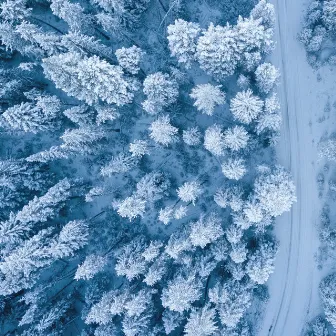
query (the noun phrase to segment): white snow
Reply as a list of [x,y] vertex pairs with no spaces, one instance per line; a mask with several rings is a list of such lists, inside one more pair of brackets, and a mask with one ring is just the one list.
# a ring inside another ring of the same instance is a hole
[[[322,201],[318,199],[318,190],[316,180],[316,176],[323,163],[317,161],[317,145],[323,133],[328,130],[336,129],[334,121],[335,117],[326,116],[323,110],[328,99],[334,95],[336,77],[332,68],[324,68],[318,71],[321,76],[321,81],[317,77],[317,73],[308,65],[304,49],[297,40],[297,35],[301,28],[301,22],[304,10],[309,3],[304,0],[273,0],[278,16],[276,33],[275,37],[277,44],[272,61],[280,68],[282,77],[279,92],[282,108],[283,122],[278,150],[279,163],[291,171],[296,185],[298,202],[293,206],[291,212],[281,216],[277,221],[275,231],[277,237],[280,241],[280,248],[275,265],[275,271],[269,281],[270,299],[265,308],[265,314],[258,335],[263,336],[296,336],[301,335],[306,323],[322,311],[318,294],[318,286],[321,279],[329,270],[318,271],[315,259],[319,244],[317,231],[318,219]],[[328,118],[324,121],[319,120],[323,115]]]

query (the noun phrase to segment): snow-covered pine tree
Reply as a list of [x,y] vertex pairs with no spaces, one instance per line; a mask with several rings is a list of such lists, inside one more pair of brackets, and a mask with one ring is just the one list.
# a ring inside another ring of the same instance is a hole
[[335,10],[336,6],[336,1],[334,0],[326,0],[324,1],[323,2],[323,15],[322,17],[324,25],[331,31],[335,31],[336,30],[336,26],[335,22],[336,14]]
[[229,179],[238,180],[242,178],[246,173],[247,171],[246,167],[244,163],[244,160],[238,157],[237,158],[233,157],[230,157],[221,164],[222,171],[225,177]]
[[67,179],[63,179],[48,190],[46,194],[40,197],[36,197],[15,214],[11,214],[10,218],[6,221],[0,223],[0,240],[2,243],[9,242],[14,242],[26,236],[31,231],[35,224],[42,222],[46,222],[47,220],[55,217],[60,209],[64,206],[64,202],[71,196],[71,184]]
[[195,59],[197,40],[199,36],[201,31],[200,26],[196,23],[186,21],[182,19],[177,19],[174,23],[168,26],[167,30],[168,34],[167,38],[169,47],[171,52],[171,55],[177,58],[178,62],[184,64],[186,68],[190,68],[191,65]]
[[210,152],[214,155],[218,156],[222,156],[226,147],[226,145],[224,139],[224,134],[221,127],[219,125],[215,124],[206,129],[204,137],[204,147]]
[[236,96],[230,101],[230,109],[235,119],[243,123],[248,124],[255,120],[262,112],[263,106],[263,101],[258,97],[253,94],[252,90],[249,89],[245,91],[238,92]]
[[237,43],[237,32],[230,25],[224,26],[215,26],[211,23],[208,28],[198,40],[196,55],[201,68],[208,73],[217,78],[224,78],[228,76],[233,75],[240,61],[241,57],[239,47]]
[[218,327],[216,321],[216,314],[215,309],[208,307],[210,306],[206,306],[198,309],[193,309],[191,312],[186,324],[184,328],[184,332],[186,336],[208,336],[215,335],[218,331]]
[[247,131],[246,130],[243,126],[235,126],[225,130],[224,134],[223,139],[224,146],[228,148],[233,151],[238,151],[244,148],[248,145],[249,136]]
[[175,79],[170,77],[169,75],[161,72],[157,72],[147,76],[143,83],[143,91],[147,98],[143,103],[143,107],[146,112],[153,115],[162,112],[164,108],[176,102],[179,93],[178,90],[178,85]]
[[99,149],[103,140],[107,138],[107,132],[103,128],[96,126],[86,126],[76,129],[66,129],[64,133],[61,137],[63,143],[60,147],[61,152],[66,152],[81,154],[83,155],[88,154],[95,154]]
[[261,93],[266,94],[268,94],[273,88],[277,83],[278,80],[280,76],[279,70],[273,65],[270,63],[261,63],[257,68],[255,72],[255,74],[256,84]]
[[60,100],[55,96],[40,95],[35,98],[35,103],[22,103],[19,105],[15,105],[7,109],[1,116],[1,126],[20,131],[36,133],[41,131],[46,132],[55,129],[59,123],[61,104]]
[[160,117],[156,120],[152,122],[151,126],[149,128],[150,133],[149,136],[156,142],[164,146],[168,146],[168,145],[173,143],[176,142],[177,138],[178,128],[175,127],[171,125],[169,115],[165,115]]
[[185,130],[183,130],[183,134],[182,136],[183,140],[187,145],[192,146],[196,146],[200,144],[202,135],[198,127],[192,127]]
[[16,23],[28,18],[31,14],[32,10],[33,9],[27,6],[27,1],[25,0],[7,0],[3,2],[2,3],[0,7],[0,16],[2,20]]
[[101,169],[101,175],[109,177],[116,173],[125,173],[137,166],[138,160],[136,156],[130,155],[125,153],[121,153],[112,158],[112,159],[108,164]]
[[336,328],[336,316],[335,312],[336,306],[335,298],[336,290],[336,276],[334,272],[323,279],[319,287],[320,296],[323,304],[324,311],[327,321],[334,327],[332,328]]
[[52,0],[50,7],[54,15],[56,15],[67,23],[71,31],[78,32],[86,33],[88,34],[93,33],[92,21],[92,17],[89,15],[84,13],[84,8],[78,3],[73,3],[67,0]]
[[92,254],[88,256],[87,256],[82,264],[79,265],[77,269],[75,274],[74,279],[79,280],[81,279],[88,280],[92,279],[95,275],[103,270],[107,263],[107,261],[106,257],[101,256]]
[[69,52],[43,59],[42,64],[46,77],[53,81],[57,88],[61,89],[71,96],[83,101],[90,105],[92,105],[101,101],[119,106],[131,103],[133,99],[135,90],[138,90],[135,81],[125,77],[123,70],[120,66],[112,65],[97,56],[87,57],[75,52]]
[[185,202],[191,202],[195,205],[196,200],[198,199],[203,192],[200,182],[196,181],[193,181],[189,182],[185,182],[182,186],[177,189],[177,194],[180,199]]
[[254,184],[254,188],[255,196],[260,205],[263,210],[270,215],[275,217],[280,215],[284,212],[289,211],[293,203],[296,202],[295,187],[293,182],[289,174],[281,167],[277,167],[269,174],[263,174],[257,178]]
[[124,276],[130,281],[138,277],[142,274],[145,274],[148,263],[144,257],[143,258],[143,253],[147,247],[142,237],[134,240],[124,246],[121,250],[117,252],[117,261],[115,267],[116,272],[120,276]]
[[181,274],[177,274],[172,280],[168,281],[167,287],[164,288],[162,292],[161,299],[163,307],[168,308],[173,311],[181,313],[191,308],[191,304],[196,301],[201,297],[201,288],[202,288],[200,280],[195,278],[195,276],[191,274],[185,276]]
[[125,71],[131,73],[129,74],[136,75],[140,70],[140,63],[144,55],[144,53],[140,48],[136,46],[133,46],[129,48],[125,48],[123,47],[121,48],[116,50],[115,54],[117,58],[119,64]]
[[217,85],[217,86],[212,85],[208,83],[209,84],[202,84],[198,85],[192,89],[190,96],[192,98],[195,100],[194,105],[201,112],[211,116],[214,112],[214,110],[217,105],[221,105],[225,103],[225,93],[220,90],[221,86]]
[[224,232],[222,228],[222,224],[219,216],[213,213],[207,216],[206,217],[203,213],[197,221],[190,224],[190,240],[193,246],[198,247],[205,248],[209,243],[213,243],[222,236],[223,236]]
[[274,270],[274,262],[277,251],[277,245],[272,242],[261,242],[259,247],[252,255],[248,257],[248,261],[246,267],[246,271],[249,276],[251,280],[259,284],[264,284],[268,279],[270,275]]

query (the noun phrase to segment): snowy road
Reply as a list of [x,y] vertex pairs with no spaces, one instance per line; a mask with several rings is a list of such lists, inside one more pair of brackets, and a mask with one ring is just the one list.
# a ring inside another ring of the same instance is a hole
[[296,37],[300,29],[303,12],[307,3],[302,0],[273,0],[277,13],[278,18],[275,38],[277,42],[277,46],[273,56],[273,62],[281,69],[282,77],[279,93],[282,105],[283,121],[283,127],[278,152],[279,163],[291,171],[296,185],[298,202],[294,205],[291,212],[284,215],[278,219],[275,232],[280,242],[280,248],[275,265],[276,269],[269,282],[270,300],[266,307],[264,319],[258,336],[300,336],[307,321],[316,316],[320,310],[318,294],[318,287],[322,273],[318,271],[314,259],[318,246],[318,241],[316,225],[320,208],[316,180],[317,172],[319,168],[316,162],[317,154],[316,146],[323,131],[323,124],[316,122],[323,113],[323,109],[328,97],[334,91],[334,74],[322,69],[322,80],[318,81],[316,73],[308,65],[303,47],[299,44]]

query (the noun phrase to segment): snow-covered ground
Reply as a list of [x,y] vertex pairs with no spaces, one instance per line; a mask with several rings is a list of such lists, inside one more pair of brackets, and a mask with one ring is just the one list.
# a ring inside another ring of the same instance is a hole
[[[322,202],[318,198],[316,176],[323,163],[317,162],[317,144],[325,131],[336,130],[334,121],[336,113],[332,111],[330,116],[324,116],[324,106],[330,98],[331,105],[334,101],[336,82],[335,70],[328,68],[324,68],[316,72],[308,65],[304,49],[297,40],[297,35],[301,28],[301,21],[304,10],[308,3],[303,0],[272,0],[276,7],[278,18],[276,34],[277,47],[273,56],[273,62],[281,69],[282,79],[279,94],[282,103],[283,127],[278,150],[279,163],[291,171],[296,185],[298,202],[294,205],[291,212],[281,216],[277,222],[275,233],[280,242],[280,248],[275,266],[275,271],[269,282],[270,300],[267,305],[263,322],[259,332],[260,336],[269,335],[279,336],[290,335],[296,336],[301,335],[306,323],[321,312],[318,291],[318,287],[321,277],[328,273],[328,269],[319,272],[315,259],[318,249],[318,234],[317,230],[318,218]],[[326,118],[323,122],[322,117]]]

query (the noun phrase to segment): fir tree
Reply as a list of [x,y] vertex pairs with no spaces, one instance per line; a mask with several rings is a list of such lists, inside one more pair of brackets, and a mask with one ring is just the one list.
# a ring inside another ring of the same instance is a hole
[[90,24],[91,18],[90,16],[84,13],[84,9],[81,7],[79,3],[72,3],[67,0],[52,0],[50,7],[53,13],[53,14],[64,20],[68,25],[71,31],[76,31],[86,33],[92,33],[92,28]]
[[256,83],[261,93],[268,94],[273,88],[276,85],[279,78],[280,77],[279,70],[269,63],[263,63],[258,66],[255,72]]
[[146,269],[147,263],[146,259],[142,255],[146,247],[145,242],[141,239],[136,239],[131,242],[123,247],[117,254],[117,262],[115,268],[117,274],[125,276],[130,281],[145,273]]
[[103,270],[107,262],[106,258],[98,255],[92,255],[94,254],[87,256],[82,264],[78,266],[74,279],[79,280],[81,279],[88,280],[92,279],[95,275]]
[[258,97],[253,95],[253,93],[250,89],[246,91],[238,92],[236,96],[231,100],[230,105],[230,109],[235,119],[243,123],[248,124],[255,120],[259,115],[262,111],[263,106],[263,102]]
[[178,86],[176,81],[167,74],[159,72],[152,74],[148,75],[145,79],[143,85],[144,86],[143,91],[147,98],[143,103],[144,110],[150,114],[156,114],[162,111],[166,107],[176,102],[178,94]]
[[131,103],[134,96],[134,92],[137,88],[134,82],[126,78],[121,67],[110,64],[96,56],[89,57],[80,55],[79,53],[70,52],[49,57],[44,59],[42,64],[46,77],[54,82],[57,88],[61,89],[71,96],[84,101],[88,104],[92,105],[101,101],[119,106]]
[[229,179],[238,180],[240,179],[246,174],[247,170],[244,163],[244,160],[239,158],[228,158],[225,162],[223,162],[221,167],[222,169],[223,175]]
[[276,244],[272,243],[262,242],[260,246],[248,259],[246,270],[247,273],[252,280],[259,284],[264,284],[268,279],[270,275],[274,270],[274,262],[275,256],[277,252],[277,248]]
[[163,289],[161,299],[163,307],[169,308],[170,310],[175,311],[181,313],[186,310],[190,309],[193,302],[197,301],[201,296],[201,283],[192,275],[184,276],[178,275],[172,280],[168,281],[167,287]]
[[15,105],[7,110],[3,113],[1,122],[2,126],[22,131],[35,133],[43,131],[49,131],[55,128],[57,125],[61,107],[61,101],[55,96],[36,96],[36,104],[28,103],[22,103],[19,105]]
[[133,46],[129,48],[124,48],[117,49],[115,53],[119,64],[125,71],[131,73],[129,74],[136,75],[140,70],[140,63],[143,57],[144,53],[141,49],[136,46]]
[[284,212],[289,211],[292,205],[296,200],[295,191],[295,187],[293,183],[289,174],[281,167],[277,167],[269,174],[264,174],[259,177],[255,182],[254,186],[256,198],[260,203],[263,210],[272,216],[276,217],[280,215]]
[[238,151],[246,147],[248,143],[249,137],[248,133],[244,127],[242,126],[235,126],[231,128],[228,128],[224,133],[223,140],[224,146],[232,150],[233,151]]
[[45,222],[49,219],[54,218],[62,207],[64,203],[70,196],[71,183],[65,178],[48,190],[46,194],[40,197],[36,197],[15,214],[11,214],[10,218],[6,221],[0,224],[0,242],[13,242],[27,235],[32,229],[36,223]]
[[184,64],[186,68],[190,68],[191,65],[195,58],[197,42],[201,30],[199,25],[196,23],[188,22],[181,19],[177,19],[173,24],[169,25],[167,29],[168,35],[168,43],[171,53],[171,55],[176,57],[179,63]]
[[218,156],[222,156],[226,147],[224,140],[224,134],[221,127],[219,125],[214,124],[214,125],[209,127],[205,132],[204,139],[204,147],[210,152],[214,155]]
[[190,95],[195,101],[194,105],[201,112],[211,116],[214,112],[214,110],[217,105],[221,105],[225,103],[225,94],[220,90],[221,86],[214,86],[210,84],[200,84],[193,88]]
[[228,25],[224,27],[222,26],[214,26],[212,22],[208,28],[199,39],[197,45],[197,58],[200,64],[200,67],[208,73],[218,78],[223,78],[234,74],[240,60],[240,54],[237,42],[237,33],[232,27]]
[[224,233],[221,225],[221,221],[219,217],[215,214],[211,214],[208,216],[201,215],[198,221],[190,224],[191,228],[190,237],[191,243],[196,247],[205,248],[206,245],[215,241],[221,237]]
[[201,142],[201,133],[198,127],[192,127],[185,130],[183,130],[183,134],[182,136],[183,140],[187,145],[192,146],[196,146],[200,144]]
[[177,140],[177,135],[178,129],[170,124],[170,119],[168,115],[165,115],[160,117],[152,123],[150,127],[149,126],[150,134],[150,138],[151,138],[156,142],[164,146],[167,146]]
[[214,309],[207,306],[197,310],[192,310],[192,311],[184,328],[185,335],[190,336],[208,336],[215,335],[218,331],[218,327],[215,320],[216,318],[216,313]]
[[185,182],[182,186],[178,188],[177,192],[178,196],[182,201],[187,202],[191,202],[195,205],[195,202],[200,196],[203,192],[202,188],[200,183],[196,181],[191,181],[193,182]]

